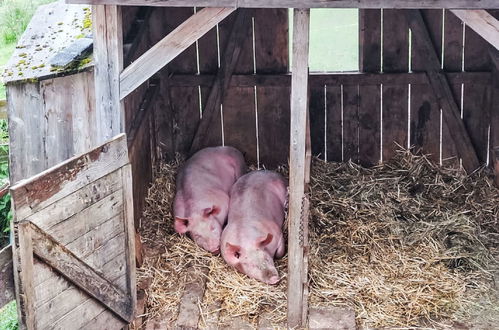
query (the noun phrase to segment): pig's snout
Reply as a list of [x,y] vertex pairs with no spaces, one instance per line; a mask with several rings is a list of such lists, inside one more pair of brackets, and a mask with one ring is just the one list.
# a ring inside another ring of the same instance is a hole
[[221,254],[220,253],[220,247],[217,248],[211,251],[209,251],[215,255]]

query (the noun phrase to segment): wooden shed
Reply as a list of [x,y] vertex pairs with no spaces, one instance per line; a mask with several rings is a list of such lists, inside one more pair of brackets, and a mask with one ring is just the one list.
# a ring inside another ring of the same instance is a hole
[[[75,328],[93,327],[103,321],[110,328],[120,328],[133,319],[135,307],[133,217],[136,226],[156,161],[173,159],[177,153],[187,156],[203,147],[224,144],[239,148],[249,162],[272,166],[290,161],[290,192],[288,224],[288,327],[307,325],[308,187],[312,154],[331,161],[353,161],[369,167],[393,157],[398,146],[414,146],[414,151],[428,154],[441,164],[463,166],[469,173],[482,165],[497,162],[496,150],[499,145],[499,52],[499,11],[497,0],[202,0],[145,1],[141,0],[70,0],[92,5],[93,47],[93,70],[73,78],[54,78],[47,87],[44,81],[9,87],[10,130],[24,133],[12,136],[11,161],[15,185],[12,189],[15,214],[13,251],[17,297],[22,326],[31,329],[50,324],[39,307],[46,291],[36,289],[48,278],[62,283],[52,294],[55,309],[62,293],[70,303],[62,313],[73,316],[63,320]],[[308,73],[310,8],[359,8],[359,73]],[[22,113],[38,106],[40,91],[54,89],[58,110],[92,113],[83,129],[88,131],[67,130],[72,120],[56,121],[59,143],[49,144],[49,135],[38,117],[22,132],[16,125],[30,117]],[[44,162],[32,170],[16,172],[42,151],[29,149],[41,140],[45,141],[44,153],[61,155],[56,160]],[[62,152],[63,140],[80,141],[81,134],[87,134],[87,141]],[[294,8],[293,40],[288,40],[288,8]],[[69,85],[81,93],[85,88],[94,92],[78,95],[65,91]],[[113,244],[104,244],[109,230],[113,232]],[[98,220],[82,227],[80,221],[94,217]],[[56,79],[87,79],[80,84]],[[101,251],[117,259],[102,260]],[[288,53],[288,43],[292,43],[292,63]],[[61,163],[57,163],[78,153],[85,153]]]

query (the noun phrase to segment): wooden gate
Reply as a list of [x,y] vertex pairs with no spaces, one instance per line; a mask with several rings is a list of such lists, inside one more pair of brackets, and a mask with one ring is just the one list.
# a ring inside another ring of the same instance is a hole
[[121,134],[110,141],[82,155],[74,157],[60,164],[18,184],[11,188],[14,212],[13,230],[14,236],[13,253],[17,300],[21,327],[27,329],[119,329],[132,320],[136,304],[133,209],[131,173],[127,149],[126,136]]

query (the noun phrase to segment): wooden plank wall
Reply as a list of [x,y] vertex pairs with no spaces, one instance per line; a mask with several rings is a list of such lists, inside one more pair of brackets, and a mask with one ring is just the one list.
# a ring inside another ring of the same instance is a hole
[[[311,84],[309,95],[313,154],[331,161],[355,161],[367,167],[392,158],[399,147],[413,147],[415,152],[429,154],[432,159],[447,165],[459,164],[458,153],[433,92],[428,84],[402,84],[394,80],[381,84],[359,78],[359,83],[339,85],[323,84]],[[289,84],[261,84],[257,87],[232,85],[226,92],[218,119],[212,123],[211,133],[204,141],[204,146],[227,144],[239,148],[250,162],[272,166],[287,162],[289,145]],[[169,77],[176,74],[215,75],[218,68],[218,54],[222,55],[234,18],[234,13],[220,25],[211,31],[162,71],[160,99],[155,106],[156,137],[159,154],[168,159],[174,158],[175,151],[187,155],[210,89],[210,85],[190,86],[168,86]],[[360,71],[372,73],[403,73],[423,71],[425,58],[419,51],[418,40],[411,34],[403,10],[359,10],[359,44]],[[279,74],[288,72],[288,15],[285,9],[254,9],[251,14],[252,28],[244,42],[234,74]],[[489,72],[491,68],[485,41],[460,22],[450,11],[434,9],[421,11],[445,72]],[[486,80],[476,81],[468,77],[463,83],[451,84],[458,106],[462,109],[464,122],[481,162],[487,163],[489,140],[489,123],[498,115],[490,112],[490,92]],[[152,16],[157,18],[151,21],[154,26],[162,25],[161,31],[156,27],[151,34],[155,42],[195,12],[193,8],[157,8]]]
[[[272,166],[287,161],[289,145],[289,86],[264,87],[248,86],[241,87],[235,86],[227,90],[220,109],[211,125],[210,133],[203,142],[203,147],[221,145],[231,145],[241,150],[249,162]],[[160,155],[167,159],[173,158],[176,152],[187,155],[211,87],[207,86],[168,86],[168,76],[175,74],[216,74],[219,66],[219,56],[222,56],[235,19],[235,12],[213,29],[161,71],[161,86],[158,100],[155,105],[156,137]],[[267,10],[253,9],[248,16],[248,28],[239,59],[234,70],[234,74],[275,73],[288,73],[288,9],[271,9]],[[194,8],[155,8],[151,20],[151,41],[155,42],[171,31],[194,12]]]

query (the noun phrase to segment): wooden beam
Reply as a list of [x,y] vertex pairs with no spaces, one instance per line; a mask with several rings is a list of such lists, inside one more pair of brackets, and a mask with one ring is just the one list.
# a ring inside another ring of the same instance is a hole
[[499,50],[499,21],[485,10],[451,10],[451,12],[464,22],[468,26],[488,42],[495,48]]
[[9,245],[0,250],[0,286],[2,289],[0,292],[0,310],[5,305],[15,299],[14,275],[12,249],[11,245]]
[[[20,228],[23,227],[29,234],[34,254],[57,271],[69,281],[96,299],[124,320],[130,323],[133,319],[133,307],[131,303],[132,299],[129,297],[108,280],[104,278],[91,267],[76,256],[72,252],[30,221],[24,221],[19,224]],[[32,279],[24,283],[33,283]]]
[[288,328],[297,328],[306,326],[306,313],[304,313],[304,286],[307,282],[306,271],[304,271],[305,241],[308,229],[304,228],[303,217],[308,212],[305,191],[307,176],[307,170],[310,166],[307,162],[306,147],[307,143],[308,87],[309,26],[310,18],[310,9],[294,9],[293,49],[291,95],[290,142],[289,179],[288,248]]
[[458,149],[458,153],[462,161],[463,166],[468,173],[470,173],[480,166],[477,155],[463,121],[460,117],[460,111],[455,100],[448,81],[444,73],[440,71],[440,62],[432,41],[421,14],[420,10],[410,10],[406,12],[409,24],[414,36],[419,39],[421,47],[418,51],[422,52],[423,58],[427,58],[426,65],[426,70],[430,84],[437,100],[443,110],[443,117],[449,128],[450,134]]
[[219,109],[225,94],[230,84],[232,74],[238,61],[242,46],[246,37],[246,32],[249,24],[248,10],[238,10],[237,17],[232,28],[223,56],[222,60],[208,97],[205,108],[203,110],[203,116],[199,124],[193,139],[190,150],[190,154],[196,152],[200,147],[210,129],[212,121],[214,120],[215,116]]
[[443,8],[456,9],[481,9],[485,8],[494,9],[499,9],[499,2],[496,0],[67,0],[67,3],[84,4],[112,4],[142,6],[196,7],[223,7],[246,8],[374,8],[372,9],[380,8],[411,9],[419,8],[426,9],[439,9]]
[[124,98],[167,64],[210,30],[236,9],[234,8],[204,8],[188,19],[141,56],[124,70],[120,77],[120,99]]
[[95,97],[96,101],[97,143],[102,143],[108,140],[114,136],[124,131],[124,108],[119,96],[119,77],[123,68],[122,23],[121,6],[108,5],[104,6],[99,5],[92,8],[94,45],[93,51],[94,61]]
[[[411,73],[353,73],[309,74],[309,83],[310,87],[337,86],[341,85],[348,86],[378,86],[382,84],[389,86],[404,85],[410,84],[415,85],[425,85],[429,84],[427,74],[423,72],[415,72]],[[229,87],[287,87],[291,85],[291,74],[250,74],[246,75],[242,74],[232,75],[230,81]],[[176,74],[169,77],[169,86],[176,87],[193,87],[198,86],[205,87],[209,87],[213,85],[216,78],[216,75],[202,74]],[[471,83],[474,84],[487,85],[491,83],[491,72],[451,72],[445,74],[451,84]]]

